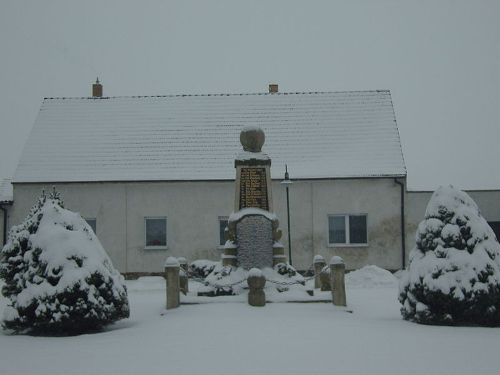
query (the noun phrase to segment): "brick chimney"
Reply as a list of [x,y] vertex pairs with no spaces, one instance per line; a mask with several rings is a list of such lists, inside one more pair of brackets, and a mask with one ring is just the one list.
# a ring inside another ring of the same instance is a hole
[[278,93],[278,84],[269,84],[269,93]]
[[92,96],[95,97],[102,97],[103,93],[103,87],[100,83],[98,78],[97,78],[95,83],[92,86]]

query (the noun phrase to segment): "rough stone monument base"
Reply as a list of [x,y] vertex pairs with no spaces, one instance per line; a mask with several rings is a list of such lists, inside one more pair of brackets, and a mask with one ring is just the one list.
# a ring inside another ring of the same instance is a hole
[[281,237],[281,230],[278,228],[279,222],[275,215],[267,211],[256,208],[246,208],[230,215],[228,222],[228,227],[226,231],[226,243],[224,249],[224,254],[222,260],[224,266],[242,267],[247,270],[254,268],[274,267],[277,263],[285,263],[286,259],[283,245],[278,241]]

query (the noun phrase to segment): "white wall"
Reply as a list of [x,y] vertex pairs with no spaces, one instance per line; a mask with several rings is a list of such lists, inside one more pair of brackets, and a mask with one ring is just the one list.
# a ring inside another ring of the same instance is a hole
[[[340,255],[345,261],[348,269],[354,269],[369,264],[376,264],[387,269],[399,269],[401,264],[400,199],[400,186],[396,184],[393,179],[347,179],[341,180],[298,181],[293,184],[290,191],[292,247],[292,261],[300,270],[310,265],[315,254],[322,254],[327,261],[334,255]],[[368,246],[350,247],[329,247],[328,242],[328,214],[367,214],[368,238]],[[282,194],[277,194],[276,203],[277,212],[281,220],[282,228],[286,229],[286,214],[284,209],[285,199]],[[284,235],[286,244],[286,230]]]
[[[146,182],[114,183],[72,183],[56,184],[68,209],[79,212],[84,217],[97,219],[97,234],[116,267],[122,272],[161,272],[167,256],[183,256],[191,260],[204,258],[219,259],[222,250],[218,248],[219,238],[218,216],[227,216],[234,210],[234,182]],[[375,264],[390,269],[399,269],[401,264],[400,201],[400,186],[394,183],[394,179],[346,179],[342,180],[319,180],[295,181],[290,188],[290,203],[293,265],[299,269],[305,269],[311,265],[314,254],[321,254],[328,260],[335,254],[343,257],[349,270],[368,264]],[[328,247],[328,214],[352,214],[367,213],[368,237],[368,247]],[[23,220],[43,188],[43,184],[15,184],[11,224],[17,224]],[[148,216],[167,216],[167,250],[144,250],[144,218]],[[285,189],[278,181],[272,181],[274,209],[279,218],[283,234],[282,241],[288,254]]]
[[[103,246],[107,251],[115,266],[122,272],[126,269],[125,247],[126,243],[125,212],[126,207],[125,203],[126,189],[124,184],[116,183],[80,183],[76,184],[55,184],[63,199],[66,208],[78,212],[85,218],[96,218],[97,226],[97,234]],[[53,184],[14,184],[14,203],[10,216],[10,225],[20,224],[26,216],[44,188],[48,193],[52,188]]]

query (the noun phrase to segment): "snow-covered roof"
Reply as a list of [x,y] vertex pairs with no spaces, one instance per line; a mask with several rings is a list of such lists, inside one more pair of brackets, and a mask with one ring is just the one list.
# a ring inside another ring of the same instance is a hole
[[11,179],[0,179],[0,203],[5,202],[12,202],[13,200],[13,190],[11,182]]
[[405,176],[406,172],[398,131],[389,90],[373,91],[252,94],[176,95],[170,96],[79,98],[45,98],[24,150],[13,182],[130,181],[173,180],[220,180],[235,179],[234,158],[242,148],[239,141],[239,134],[244,126],[260,126],[264,131],[267,138],[262,150],[272,158],[272,178],[283,179],[286,162],[292,179],[307,178]]

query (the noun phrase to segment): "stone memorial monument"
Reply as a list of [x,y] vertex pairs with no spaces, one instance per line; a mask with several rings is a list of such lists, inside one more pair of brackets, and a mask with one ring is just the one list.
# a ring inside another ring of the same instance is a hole
[[245,269],[270,267],[286,261],[283,245],[278,240],[282,237],[278,219],[273,213],[271,181],[270,172],[271,160],[268,155],[261,151],[266,138],[263,130],[257,127],[245,127],[240,134],[240,141],[244,150],[238,154],[235,160],[236,175],[235,194],[235,204],[234,213],[229,217],[223,259],[223,265],[241,267]]

